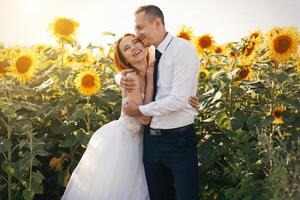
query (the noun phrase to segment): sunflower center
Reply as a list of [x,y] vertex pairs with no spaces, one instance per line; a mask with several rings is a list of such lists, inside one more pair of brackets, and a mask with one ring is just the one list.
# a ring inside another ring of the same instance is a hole
[[9,66],[8,65],[6,62],[2,61],[0,61],[0,74],[5,74],[7,72],[5,68]]
[[282,54],[286,52],[290,47],[292,43],[292,39],[288,36],[286,35],[282,35],[278,37],[274,40],[273,45],[274,48],[276,52]]
[[68,36],[72,34],[74,30],[74,26],[72,22],[68,20],[58,20],[55,24],[55,31],[65,36]]
[[273,113],[274,117],[277,118],[281,118],[282,116],[281,111],[277,110],[276,109]]
[[16,65],[17,71],[20,73],[24,73],[28,72],[28,71],[32,64],[32,59],[28,56],[22,56],[17,60]]
[[212,41],[210,37],[208,36],[204,36],[200,38],[199,41],[199,45],[203,48],[207,48],[211,46],[212,45]]
[[240,70],[238,74],[239,75],[241,79],[247,78],[249,74],[250,70],[248,68],[244,68]]
[[219,47],[218,47],[215,49],[215,53],[222,53],[222,49]]
[[93,76],[91,75],[85,75],[82,79],[82,85],[87,88],[90,88],[95,86],[95,80]]
[[250,38],[252,38],[256,39],[259,35],[258,33],[254,33],[252,34],[251,34]]
[[207,77],[207,76],[205,72],[200,72],[199,75],[200,79],[206,79]]
[[246,48],[246,52],[245,56],[248,56],[252,54],[253,50],[254,50],[255,44],[253,44],[253,46],[252,44],[250,48]]
[[229,52],[229,57],[233,58],[236,57],[236,53],[232,51]]

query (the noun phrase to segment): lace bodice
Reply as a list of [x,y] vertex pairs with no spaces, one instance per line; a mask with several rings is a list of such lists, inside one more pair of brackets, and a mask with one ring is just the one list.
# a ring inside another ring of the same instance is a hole
[[[132,117],[124,113],[122,109],[121,114],[119,120],[123,121],[124,123],[125,128],[129,130],[132,133],[140,133],[142,131],[142,127],[143,127],[141,123],[134,117]],[[129,98],[127,97],[123,97],[122,100],[122,105],[125,105],[127,101],[128,103]],[[144,96],[142,93],[142,97]]]

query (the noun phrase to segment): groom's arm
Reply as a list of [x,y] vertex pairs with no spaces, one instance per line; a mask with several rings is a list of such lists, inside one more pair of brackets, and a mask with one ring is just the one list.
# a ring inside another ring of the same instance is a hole
[[171,93],[163,99],[157,100],[146,105],[139,106],[139,110],[143,115],[148,116],[158,116],[181,110],[183,110],[188,104],[188,100],[191,95],[193,90],[197,87],[197,78],[199,66],[199,61],[196,53],[194,49],[191,45],[185,45],[184,47],[180,48],[180,50],[175,57],[175,63],[173,75],[173,83]]

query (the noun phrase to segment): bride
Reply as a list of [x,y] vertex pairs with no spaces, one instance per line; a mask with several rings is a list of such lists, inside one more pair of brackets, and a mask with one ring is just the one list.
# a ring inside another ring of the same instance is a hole
[[[151,198],[149,198],[142,159],[143,149],[142,133],[143,133],[142,125],[150,122],[150,117],[136,118],[132,118],[121,112],[120,118],[103,126],[95,132],[89,142],[88,146],[79,163],[73,172],[65,191],[62,200],[147,200]],[[137,38],[132,34],[126,34],[118,40],[116,44],[115,57],[115,64],[120,70],[131,68],[135,69],[133,73],[128,73],[127,76],[135,78],[137,89],[127,94],[122,89],[122,104],[132,101],[139,105],[147,103],[152,100],[153,74],[152,76],[153,62],[148,67],[147,58],[147,50]],[[146,86],[145,76],[147,80],[147,89]]]
[[[73,172],[62,198],[63,200],[150,200],[147,186],[143,163],[143,125],[150,124],[151,117],[142,117],[134,118],[127,115],[121,111],[121,115],[119,119],[111,122],[103,126],[94,133],[90,140],[87,148],[76,168]],[[152,101],[153,91],[153,72],[154,58],[137,38],[132,34],[125,34],[116,42],[115,59],[115,64],[120,70],[133,69],[133,72],[126,74],[126,77],[134,77],[136,88],[127,94],[122,88],[122,105],[129,103],[134,103],[138,105],[146,104]]]

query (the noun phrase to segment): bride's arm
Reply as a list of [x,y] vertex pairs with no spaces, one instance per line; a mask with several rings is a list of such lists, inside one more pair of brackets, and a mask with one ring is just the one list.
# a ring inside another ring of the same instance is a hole
[[149,103],[153,101],[153,74],[154,66],[154,62],[151,62],[148,67],[146,75],[146,86],[145,90],[144,103],[143,103],[144,105]]
[[[155,63],[150,64],[147,70],[146,77],[145,76],[146,82],[145,93],[142,105],[147,104],[153,101],[153,65]],[[153,117],[147,116],[142,115],[137,117],[137,118],[143,125],[147,125],[151,122],[151,118]]]
[[[137,104],[135,105],[139,106],[144,104],[144,100],[141,95],[140,85],[139,81],[135,72],[133,73],[128,73],[127,75],[128,77],[132,77],[136,83],[136,86],[134,90],[128,93],[127,94],[127,95],[129,99],[129,104],[132,103]],[[146,125],[150,123],[151,119],[151,117],[149,117],[141,115],[141,116],[136,117],[141,124]]]

